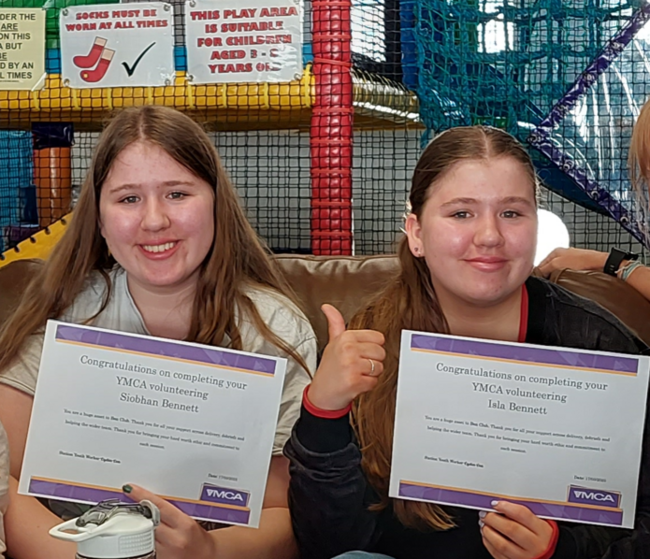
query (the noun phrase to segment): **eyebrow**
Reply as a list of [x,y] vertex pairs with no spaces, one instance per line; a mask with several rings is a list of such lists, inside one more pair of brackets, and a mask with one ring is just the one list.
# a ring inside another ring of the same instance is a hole
[[[474,205],[479,203],[479,201],[475,199],[471,198],[459,197],[460,198],[455,198],[441,205],[442,208],[455,205]],[[521,203],[533,206],[534,204],[527,198],[516,196],[511,196],[499,200],[499,203],[504,204],[508,204]]]
[[[131,190],[140,188],[141,185],[137,183],[125,183],[115,187],[108,190],[108,194],[116,194],[126,190]],[[186,181],[172,180],[160,183],[159,187],[189,186],[193,186],[194,183]]]

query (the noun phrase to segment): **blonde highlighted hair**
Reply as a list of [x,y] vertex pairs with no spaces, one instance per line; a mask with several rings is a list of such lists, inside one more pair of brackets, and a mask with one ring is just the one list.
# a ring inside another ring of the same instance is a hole
[[647,238],[648,235],[647,225],[647,217],[650,210],[650,198],[648,190],[648,181],[650,177],[650,98],[643,106],[633,129],[628,155],[628,166],[629,176],[638,204],[637,208],[640,214],[640,221],[643,225],[643,230]]

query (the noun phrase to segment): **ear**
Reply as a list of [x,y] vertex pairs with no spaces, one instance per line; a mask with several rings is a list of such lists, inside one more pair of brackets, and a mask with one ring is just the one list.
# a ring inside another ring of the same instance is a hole
[[421,226],[417,217],[414,213],[410,213],[406,219],[405,224],[405,229],[411,253],[417,258],[424,256],[423,244],[421,236],[422,232]]

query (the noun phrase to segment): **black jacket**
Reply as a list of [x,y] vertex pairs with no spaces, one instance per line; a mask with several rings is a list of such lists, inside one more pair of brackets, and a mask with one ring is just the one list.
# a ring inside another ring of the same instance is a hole
[[[482,542],[478,526],[478,511],[452,507],[444,507],[453,517],[456,527],[444,532],[422,532],[406,528],[396,519],[390,507],[380,512],[370,512],[369,505],[378,502],[378,497],[368,483],[360,466],[361,454],[352,432],[348,416],[338,419],[324,419],[313,416],[304,408],[284,452],[291,461],[290,506],[294,530],[303,559],[328,559],[346,551],[361,550],[383,553],[399,559],[491,559]],[[648,348],[603,308],[542,279],[530,277],[526,284],[529,300],[528,324],[526,342],[536,344],[618,352],[631,354],[648,353]],[[636,531],[559,522],[560,533],[554,559],[650,557],[650,429],[645,428]]]

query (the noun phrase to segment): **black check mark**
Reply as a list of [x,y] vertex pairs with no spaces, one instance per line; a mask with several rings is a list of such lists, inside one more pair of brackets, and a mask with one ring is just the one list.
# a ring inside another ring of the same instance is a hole
[[156,43],[154,42],[146,48],[139,56],[135,61],[131,67],[125,62],[121,62],[130,78],[131,77],[139,63],[144,56]]

